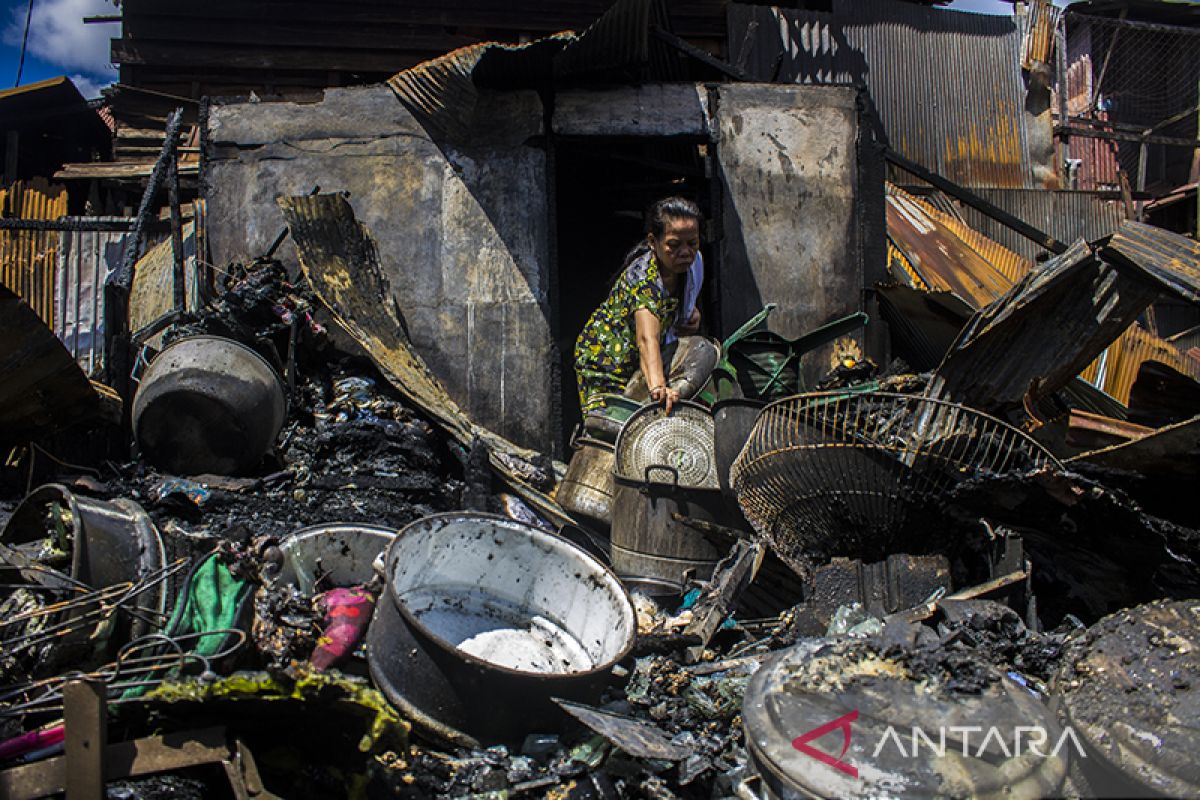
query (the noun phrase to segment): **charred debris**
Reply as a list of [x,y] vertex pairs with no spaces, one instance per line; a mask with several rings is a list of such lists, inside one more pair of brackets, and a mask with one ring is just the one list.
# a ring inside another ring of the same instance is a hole
[[[119,87],[118,162],[66,165],[59,178],[92,181],[109,172],[137,202],[135,214],[78,217],[42,183],[12,187],[4,208],[54,206],[43,218],[1,219],[0,366],[0,797],[163,797],[788,798],[802,796],[1190,796],[1199,793],[1200,569],[1200,361],[1195,344],[1200,260],[1177,149],[1196,144],[1181,116],[1099,100],[1130,94],[1140,35],[1161,37],[1164,75],[1196,43],[1192,27],[1109,15],[1111,4],[1081,3],[1067,15],[1041,1],[996,24],[917,5],[729,6],[726,60],[695,44],[711,39],[707,5],[673,32],[665,4],[621,0],[589,27],[520,44],[476,43],[314,100],[207,102],[154,117],[171,70],[145,69],[147,87]],[[721,347],[687,354],[692,397],[671,413],[619,397],[577,427],[564,347],[596,293],[611,241],[582,254],[578,276],[557,269],[554,252],[601,219],[616,241],[630,229],[623,188],[638,196],[679,190],[703,197],[714,251],[704,318]],[[981,76],[1014,118],[978,122],[972,107],[906,137],[908,88],[876,85],[904,30],[945,25],[955,71]],[[1004,153],[1003,126],[1070,147],[1069,190],[1048,146]],[[137,63],[144,9],[132,2],[116,55]],[[945,145],[971,130],[997,139],[933,170]],[[81,99],[59,83],[0,99],[35,106],[47,90],[81,114]],[[799,35],[801,28],[840,37],[836,59]],[[166,134],[142,143],[128,120],[154,118]],[[793,220],[770,213],[782,196],[808,209]],[[575,169],[597,175],[587,192],[562,177]],[[29,268],[50,252],[53,281]],[[1158,104],[1183,109],[1174,82]],[[1000,56],[961,44],[1004,42]],[[1097,85],[1079,83],[1095,55]],[[803,249],[812,267],[778,256]],[[1128,149],[1142,156],[1132,187]]]

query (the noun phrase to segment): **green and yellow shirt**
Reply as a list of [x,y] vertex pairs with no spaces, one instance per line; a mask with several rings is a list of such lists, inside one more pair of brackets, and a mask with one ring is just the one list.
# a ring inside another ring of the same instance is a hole
[[604,302],[591,316],[577,340],[575,348],[575,367],[582,409],[585,413],[603,407],[602,394],[620,394],[640,366],[636,337],[635,312],[642,307],[650,310],[660,321],[660,339],[674,324],[680,302],[664,288],[657,262],[651,251],[632,261],[618,279]]

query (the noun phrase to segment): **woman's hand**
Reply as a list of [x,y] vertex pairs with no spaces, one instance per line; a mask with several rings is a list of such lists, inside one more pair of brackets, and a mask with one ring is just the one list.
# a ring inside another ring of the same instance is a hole
[[666,385],[660,385],[650,389],[650,397],[653,401],[664,403],[665,409],[665,413],[669,415],[673,407],[680,399],[680,392]]
[[683,321],[676,325],[677,333],[682,336],[691,336],[699,333],[700,328],[701,316],[699,308],[693,308],[692,313],[687,321]]

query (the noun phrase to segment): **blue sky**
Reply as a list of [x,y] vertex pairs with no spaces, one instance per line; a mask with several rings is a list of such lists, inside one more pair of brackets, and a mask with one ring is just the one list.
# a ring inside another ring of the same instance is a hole
[[[33,14],[25,62],[21,80],[22,85],[64,74],[71,76],[86,98],[98,96],[99,89],[117,80],[117,72],[109,63],[109,39],[119,34],[119,24],[82,24],[84,16],[116,15],[120,11],[111,0],[34,0]],[[16,78],[28,1],[24,0],[0,0],[0,88],[12,87]],[[1011,13],[1011,5],[999,0],[954,0],[952,8],[983,13]],[[1059,4],[1065,4],[1065,0],[1055,0]]]

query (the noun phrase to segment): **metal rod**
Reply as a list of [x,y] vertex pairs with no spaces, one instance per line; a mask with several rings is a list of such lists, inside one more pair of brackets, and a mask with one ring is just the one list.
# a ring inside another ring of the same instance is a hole
[[168,190],[173,264],[173,308],[177,311],[186,311],[186,281],[180,205],[177,141],[173,138],[169,140],[170,148],[169,162],[166,181]]
[[[1099,99],[1100,93],[1120,31],[1120,27],[1115,27],[1112,32],[1104,61],[1099,75],[1093,89],[1088,108],[1089,114],[1095,111],[1096,105]],[[1118,20],[1118,24],[1124,21],[1128,11],[1127,7],[1121,10]]]
[[116,231],[120,232],[132,230],[135,223],[134,218],[99,218],[77,217],[61,217],[51,220],[0,218],[0,230],[64,231]]
[[885,158],[900,168],[913,174],[937,188],[947,193],[1050,251],[1057,254],[1065,252],[1069,246],[987,201],[959,185],[888,149],[885,152]]

